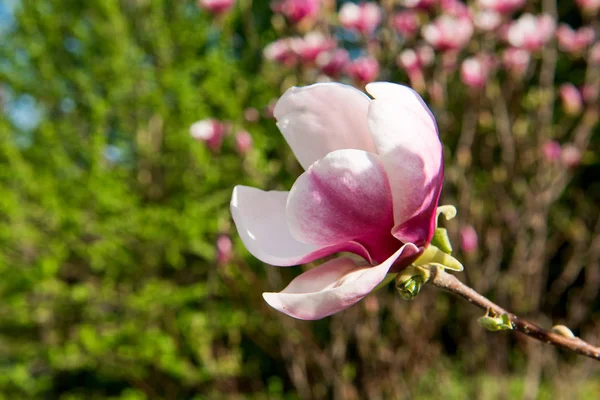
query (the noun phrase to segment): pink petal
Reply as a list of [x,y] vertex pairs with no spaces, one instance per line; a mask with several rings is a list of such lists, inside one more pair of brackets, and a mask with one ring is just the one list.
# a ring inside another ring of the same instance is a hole
[[398,249],[400,243],[389,234],[393,224],[392,198],[386,174],[378,155],[361,150],[347,149],[332,152],[313,164],[297,179],[290,192],[287,203],[286,214],[289,228],[293,237],[301,242],[319,245],[333,245],[341,242],[356,241],[368,249],[372,261],[380,262],[386,259]]
[[394,219],[395,224],[392,233],[401,241],[414,243],[419,246],[430,242],[435,226],[435,211],[443,180],[443,164],[442,147],[440,142],[434,117],[418,94],[410,88],[395,84],[378,82],[367,85],[366,89],[374,98],[369,107],[369,126],[373,135],[379,156],[387,173],[393,197]]
[[277,103],[274,110],[274,115],[277,120],[277,125],[302,166],[306,169],[313,163],[322,158],[329,152],[340,149],[357,149],[375,152],[375,147],[368,128],[367,119],[367,113],[369,105],[369,98],[362,92],[350,86],[336,83],[320,83],[301,88],[293,87],[287,90]]
[[323,318],[343,310],[354,304],[370,293],[377,285],[381,283],[392,266],[400,257],[411,256],[419,251],[414,245],[409,243],[405,245],[378,266],[359,266],[349,258],[337,258],[304,273],[297,277],[282,291],[278,293],[263,293],[263,297],[270,306],[292,317],[305,320],[314,320]]
[[246,186],[236,186],[233,191],[231,203],[231,213],[240,236],[245,246],[251,254],[262,261],[273,265],[286,266],[302,264],[341,251],[349,251],[368,258],[368,252],[358,243],[337,243],[333,245],[319,245],[302,243],[293,238],[287,226],[285,211],[288,192],[274,191],[267,192]]

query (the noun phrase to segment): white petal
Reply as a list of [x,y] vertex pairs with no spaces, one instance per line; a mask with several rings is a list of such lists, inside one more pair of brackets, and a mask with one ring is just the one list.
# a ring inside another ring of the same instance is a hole
[[329,152],[340,149],[359,149],[375,153],[375,147],[368,128],[367,115],[370,100],[364,93],[350,86],[336,83],[321,83],[301,88],[293,87],[286,91],[276,104],[274,114],[279,128],[302,166],[306,169],[313,163],[322,158]]

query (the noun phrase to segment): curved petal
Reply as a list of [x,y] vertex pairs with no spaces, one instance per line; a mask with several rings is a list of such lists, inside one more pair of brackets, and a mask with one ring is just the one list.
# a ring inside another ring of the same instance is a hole
[[430,241],[435,227],[435,210],[443,181],[443,164],[442,147],[440,142],[434,117],[418,94],[408,87],[389,83],[377,83],[367,85],[368,92],[375,97],[369,108],[369,125],[381,160],[388,176],[393,198],[394,216],[394,228],[391,233],[403,242],[411,242],[417,245],[423,245]]
[[376,266],[359,266],[349,258],[337,258],[304,273],[297,277],[282,291],[278,293],[263,293],[263,297],[268,304],[279,311],[298,319],[309,320],[320,319],[343,310],[354,304],[370,293],[384,278],[396,261],[414,255],[418,250],[414,245],[409,243],[403,246],[381,264]]
[[321,245],[333,245],[341,242],[356,241],[362,244],[377,263],[383,261],[396,251],[400,244],[390,234],[393,223],[392,196],[385,171],[377,155],[362,150],[346,149],[332,152],[316,162],[295,181],[287,201],[286,216],[291,235],[300,242]]
[[277,120],[277,125],[303,168],[308,168],[311,164],[325,156],[329,152],[340,149],[357,149],[375,152],[375,146],[369,131],[367,121],[367,114],[370,100],[364,93],[350,86],[336,83],[321,83],[300,88],[294,87],[287,90],[277,103],[274,110],[274,115]]
[[286,266],[302,264],[341,251],[347,251],[355,253],[369,259],[369,255],[364,247],[357,243],[339,242],[333,245],[319,245],[302,243],[293,238],[287,226],[285,211],[288,192],[276,191],[267,192],[246,186],[236,186],[233,191],[231,203],[231,213],[239,234],[245,246],[251,254],[262,261],[273,265]]

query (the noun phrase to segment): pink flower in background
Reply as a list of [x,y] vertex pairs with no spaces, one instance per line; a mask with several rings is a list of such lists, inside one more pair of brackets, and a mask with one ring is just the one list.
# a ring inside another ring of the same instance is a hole
[[360,57],[350,62],[346,69],[347,75],[358,83],[363,85],[367,83],[372,82],[376,79],[379,73],[379,64],[376,58],[370,57]]
[[253,143],[252,137],[249,132],[245,131],[238,131],[235,135],[235,142],[237,151],[241,154],[246,154],[251,150]]
[[321,7],[321,0],[285,0],[274,3],[272,6],[273,11],[283,14],[291,23],[298,23],[306,19],[312,19],[318,15]]
[[335,49],[331,52],[326,52],[322,53],[317,57],[316,62],[317,65],[323,73],[330,77],[337,78],[346,68],[350,61],[350,57],[346,49]]
[[442,15],[431,23],[423,27],[422,34],[426,41],[430,43],[436,50],[458,50],[467,45],[473,33],[473,24],[470,18],[464,17],[459,18],[447,15]]
[[475,57],[471,57],[464,60],[461,66],[460,76],[463,83],[468,86],[474,88],[481,88],[485,86],[488,76],[489,69],[485,62],[482,58]]
[[462,18],[462,17],[471,18],[471,12],[465,3],[459,0],[440,0],[440,4],[442,12],[447,15]]
[[462,228],[460,232],[460,241],[463,252],[467,253],[471,253],[477,250],[478,246],[478,236],[476,230],[471,226],[469,225]]
[[223,234],[219,236],[216,243],[217,253],[217,260],[220,265],[226,264],[232,260],[233,254],[233,244],[229,236]]
[[395,13],[392,19],[392,24],[396,32],[404,36],[409,37],[414,37],[418,33],[420,25],[418,15],[415,11],[409,10],[399,12]]
[[591,83],[593,84],[584,84],[582,88],[581,89],[581,94],[584,102],[589,104],[590,103],[594,103],[598,98],[600,94],[600,87],[596,84]]
[[309,63],[314,62],[321,53],[334,49],[336,47],[336,43],[334,39],[330,37],[327,37],[320,33],[320,32],[308,32],[303,38],[293,38],[291,42],[291,48],[303,63]]
[[198,0],[198,5],[203,9],[212,14],[218,15],[226,12],[230,10],[235,3],[235,0]]
[[568,168],[574,168],[580,165],[581,159],[581,153],[579,149],[575,145],[571,144],[567,144],[562,147],[561,156],[561,161],[564,166]]
[[260,117],[260,113],[259,112],[256,108],[252,107],[248,107],[243,111],[244,119],[248,122],[249,122],[253,123],[258,121]]
[[591,64],[596,66],[600,65],[600,42],[596,42],[590,49],[589,58]]
[[291,45],[292,39],[288,38],[283,38],[275,41],[266,46],[263,51],[264,56],[267,60],[277,62],[287,66],[293,66],[297,62],[298,58],[296,53],[292,49]]
[[600,9],[600,0],[575,0],[575,1],[585,14],[591,15],[595,15]]
[[402,5],[409,8],[413,8],[426,10],[431,8],[439,1],[437,0],[402,0]]
[[555,162],[559,160],[561,155],[561,146],[557,141],[551,140],[547,142],[542,146],[542,152],[544,159],[548,162]]
[[339,20],[341,25],[345,28],[351,30],[355,30],[364,35],[371,35],[380,24],[382,17],[381,9],[376,3],[370,2],[358,4],[350,3],[344,3],[339,11]]
[[570,53],[577,53],[581,52],[594,42],[595,33],[592,27],[583,27],[577,30],[574,30],[569,26],[565,24],[560,24],[556,31],[556,35],[559,46],[563,51]]
[[494,11],[484,11],[479,12],[475,14],[474,19],[474,25],[479,29],[486,32],[492,31],[499,27],[502,21],[502,16],[498,13]]
[[482,8],[504,14],[509,14],[521,8],[526,2],[526,0],[478,0],[478,3]]
[[399,271],[411,263],[430,242],[436,225],[436,209],[443,180],[442,150],[434,117],[418,94],[407,87],[381,82],[367,85],[367,91],[373,96],[373,100],[352,87],[334,83],[317,84],[302,88],[291,88],[279,99],[274,112],[278,126],[305,171],[296,181],[290,191],[265,191],[238,185],[234,190],[231,203],[231,212],[241,238],[249,251],[263,262],[280,266],[299,265],[342,251],[352,252],[363,257],[367,262],[359,263],[348,257],[336,258],[299,275],[280,293],[263,293],[264,298],[272,307],[295,318],[313,320],[339,312],[361,300],[377,286],[390,271]]
[[421,91],[425,89],[425,81],[423,73],[423,68],[431,64],[434,58],[434,53],[430,46],[421,46],[415,50],[409,49],[404,50],[396,57],[396,64],[405,70],[410,80],[412,87],[416,90]]
[[544,15],[537,17],[531,14],[525,13],[517,20],[512,22],[507,31],[507,40],[512,46],[525,49],[531,51],[535,51],[540,49],[551,39],[555,29],[555,20],[549,15]]
[[205,142],[208,147],[213,151],[217,151],[220,149],[222,142],[227,130],[225,124],[222,123],[214,119],[204,119],[191,125],[190,130],[190,134],[194,139]]
[[531,57],[530,52],[526,50],[515,48],[508,48],[503,52],[502,61],[506,69],[513,75],[519,77],[524,75],[528,68]]
[[580,91],[574,85],[569,83],[565,83],[560,86],[559,91],[560,97],[562,101],[563,108],[566,114],[574,116],[580,114],[583,108],[583,100]]

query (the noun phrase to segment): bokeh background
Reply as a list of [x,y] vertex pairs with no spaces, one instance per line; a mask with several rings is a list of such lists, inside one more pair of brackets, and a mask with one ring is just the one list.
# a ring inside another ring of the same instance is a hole
[[344,312],[317,322],[298,321],[272,310],[262,301],[262,291],[278,291],[309,265],[283,269],[262,264],[247,253],[237,236],[227,208],[234,184],[242,184],[286,191],[302,171],[277,129],[271,113],[274,102],[287,87],[331,79],[361,86],[374,79],[410,84],[422,94],[436,116],[445,153],[446,179],[441,204],[456,204],[459,217],[445,224],[465,269],[459,278],[506,308],[546,327],[562,323],[590,342],[600,344],[600,176],[598,106],[600,50],[597,1],[383,1],[357,7],[338,1],[189,0],[3,0],[0,4],[0,364],[0,398],[13,399],[437,399],[598,399],[600,392],[599,364],[514,334],[485,332],[475,321],[483,312],[427,285],[414,301],[404,301],[389,286]]

